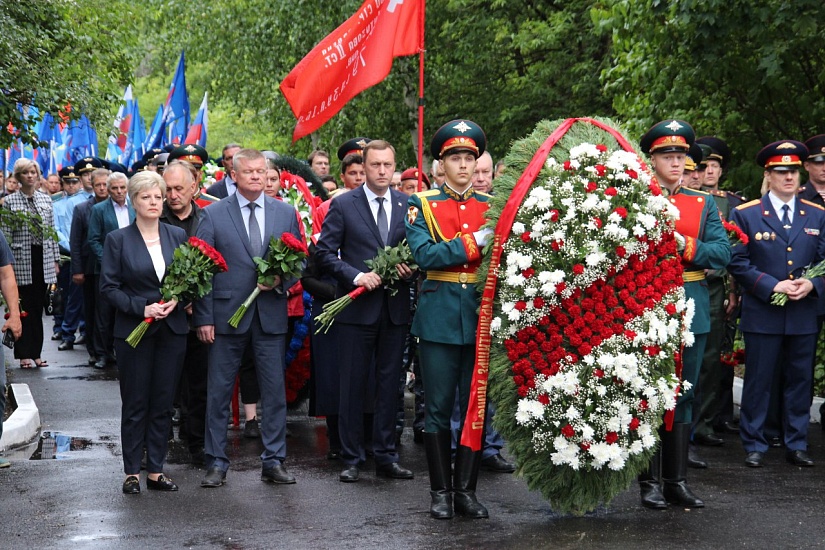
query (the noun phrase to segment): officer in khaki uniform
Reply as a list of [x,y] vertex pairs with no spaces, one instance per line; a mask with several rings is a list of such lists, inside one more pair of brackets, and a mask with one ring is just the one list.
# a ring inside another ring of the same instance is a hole
[[473,190],[471,179],[477,159],[485,150],[486,138],[480,127],[470,120],[454,120],[441,127],[432,138],[431,153],[446,174],[445,184],[436,189],[413,194],[408,200],[407,239],[419,268],[427,273],[420,290],[419,300],[411,331],[419,340],[421,370],[424,386],[426,418],[424,436],[431,486],[431,515],[438,519],[449,519],[454,513],[474,518],[488,518],[487,509],[476,500],[475,492],[481,453],[460,445],[456,451],[454,483],[451,474],[451,445],[450,418],[458,386],[462,419],[467,411],[475,354],[476,332],[480,297],[475,287],[477,269],[481,261],[481,250],[491,231],[481,229],[490,196]]

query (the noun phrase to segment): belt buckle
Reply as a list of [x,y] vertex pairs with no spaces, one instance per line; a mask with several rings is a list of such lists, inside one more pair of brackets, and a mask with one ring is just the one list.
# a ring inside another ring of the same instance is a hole
[[467,273],[461,272],[458,276],[458,281],[461,283],[467,283],[469,279],[469,277]]

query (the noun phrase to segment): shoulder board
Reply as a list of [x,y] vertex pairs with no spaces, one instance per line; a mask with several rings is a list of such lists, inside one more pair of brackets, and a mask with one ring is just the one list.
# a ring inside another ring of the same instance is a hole
[[441,191],[437,189],[430,189],[432,190],[428,190],[414,193],[414,195],[418,196],[419,197],[427,197],[439,195],[441,194]]
[[489,199],[493,197],[493,195],[483,192],[477,191],[476,190],[475,194]]
[[705,195],[707,195],[712,194],[707,191],[704,191],[700,189],[686,189],[689,191],[696,192],[694,193],[699,193]]
[[721,190],[713,189],[715,190],[708,190],[708,193],[715,196],[723,197],[727,198],[727,194],[725,191]]
[[808,206],[817,208],[817,209],[825,211],[825,207],[822,206],[816,203],[809,201],[805,199],[799,199],[801,200],[799,201]]
[[736,207],[736,210],[743,210],[747,208],[761,204],[761,200],[760,199],[756,199],[749,202],[740,205]]

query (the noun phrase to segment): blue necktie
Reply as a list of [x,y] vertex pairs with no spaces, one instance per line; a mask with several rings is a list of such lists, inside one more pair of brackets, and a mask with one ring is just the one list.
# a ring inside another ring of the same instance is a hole
[[784,227],[787,233],[791,228],[791,221],[789,215],[789,209],[790,211],[789,205],[785,204],[782,208],[783,212],[782,222]]

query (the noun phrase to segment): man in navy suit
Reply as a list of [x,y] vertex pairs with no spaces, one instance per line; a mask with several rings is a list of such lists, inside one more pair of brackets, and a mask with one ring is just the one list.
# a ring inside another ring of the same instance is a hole
[[[375,140],[366,145],[362,151],[367,183],[339,197],[331,203],[317,247],[316,257],[320,268],[335,277],[338,283],[337,295],[342,296],[357,287],[364,287],[368,290],[336,317],[340,363],[340,390],[339,431],[341,442],[341,459],[346,466],[338,478],[345,483],[359,480],[359,465],[365,461],[363,418],[366,403],[374,403],[373,446],[377,475],[398,479],[411,479],[414,473],[398,464],[398,454],[395,448],[395,414],[397,406],[397,387],[403,360],[403,349],[410,316],[408,287],[402,284],[394,295],[384,285],[380,277],[366,266],[365,261],[374,258],[381,247],[398,245],[405,237],[406,195],[389,188],[395,167],[395,150],[387,141]],[[405,265],[400,265],[397,272],[404,279],[410,279],[413,272]],[[370,378],[374,377],[375,394],[369,394]]]
[[231,143],[224,146],[222,153],[222,163],[225,175],[224,178],[212,185],[205,190],[207,194],[220,199],[225,198],[234,193],[236,189],[236,184],[232,176],[233,168],[233,157],[237,152],[241,150],[241,146],[235,143]]
[[[748,245],[736,244],[733,248],[729,271],[741,286],[743,293],[740,327],[744,335],[746,368],[741,406],[740,433],[746,453],[745,465],[760,468],[769,446],[764,430],[772,386],[778,385],[783,397],[782,413],[787,461],[796,466],[814,466],[807,452],[807,432],[809,423],[813,360],[818,332],[818,301],[825,291],[825,280],[821,277],[805,278],[804,268],[822,261],[825,256],[825,208],[798,197],[799,168],[808,155],[806,146],[798,141],[786,140],[769,144],[757,155],[757,162],[765,168],[764,176],[770,190],[762,198],[739,206],[732,212],[731,219],[748,236]],[[787,294],[788,301],[785,306],[771,305],[773,293]]]
[[[237,185],[237,192],[205,209],[197,230],[197,236],[216,248],[228,263],[228,272],[215,275],[212,292],[194,303],[193,323],[202,342],[212,344],[209,354],[205,446],[207,472],[201,483],[202,487],[219,487],[224,483],[229,464],[226,452],[229,405],[244,350],[249,346],[253,350],[262,400],[261,436],[264,447],[262,455],[262,481],[283,484],[295,484],[295,478],[287,472],[283,464],[286,457],[286,404],[284,380],[285,342],[288,325],[286,291],[295,281],[282,281],[278,277],[272,287],[257,284],[257,270],[253,258],[265,256],[270,239],[288,232],[301,239],[295,210],[288,204],[263,195],[267,166],[266,158],[257,150],[242,149],[235,154],[232,176]],[[252,304],[236,329],[229,325],[229,319],[256,286],[263,291]]]
[[[130,225],[135,220],[135,213],[133,209],[127,202],[127,185],[128,179],[124,173],[112,172],[107,179],[107,183],[109,198],[91,207],[88,230],[88,240],[91,259],[94,263],[93,271],[95,276],[100,277],[104,244],[106,236],[113,231]],[[96,295],[95,319],[94,324],[95,336],[100,344],[99,357],[94,366],[99,369],[114,364],[114,357],[112,327],[112,323],[114,312],[112,305],[101,299],[99,284],[95,289]]]

